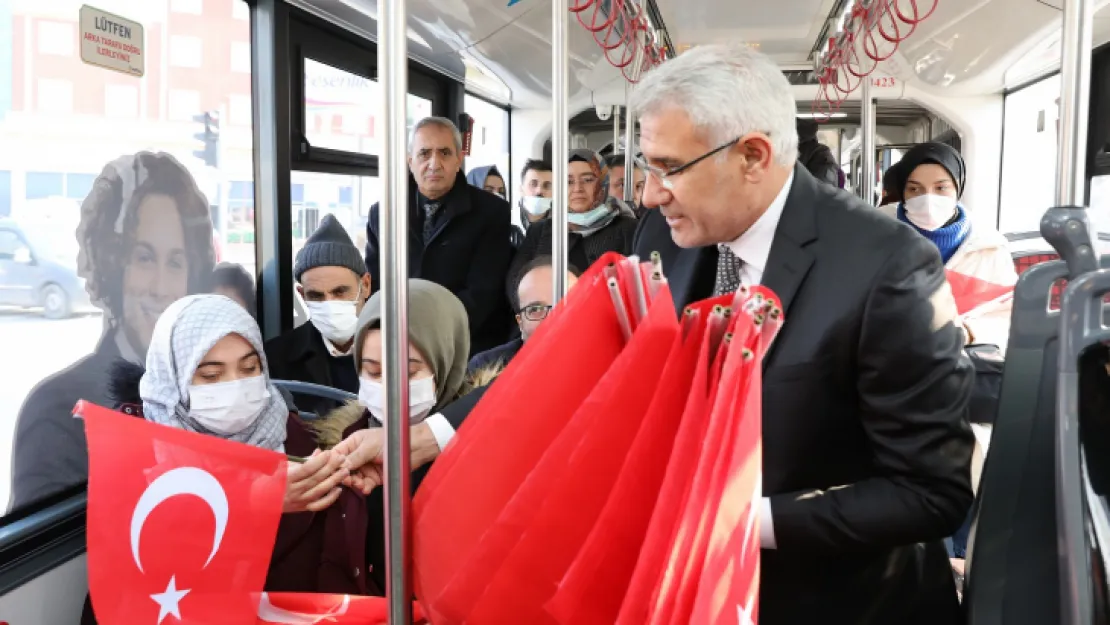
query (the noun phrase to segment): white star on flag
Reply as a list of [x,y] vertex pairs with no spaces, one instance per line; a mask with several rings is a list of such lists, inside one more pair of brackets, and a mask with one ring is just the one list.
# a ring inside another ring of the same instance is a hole
[[755,625],[755,624],[751,617],[750,610],[742,605],[737,605],[738,617],[738,625]]
[[151,599],[160,605],[160,610],[157,624],[160,625],[166,616],[171,614],[179,620],[182,619],[179,608],[179,603],[183,597],[189,593],[190,589],[178,590],[176,586],[175,576],[171,576],[166,589],[163,593],[159,593],[150,595]]

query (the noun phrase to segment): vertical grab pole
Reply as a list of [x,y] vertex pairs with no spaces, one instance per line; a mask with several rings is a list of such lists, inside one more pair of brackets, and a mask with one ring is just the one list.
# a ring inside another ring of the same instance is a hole
[[407,307],[408,303],[408,186],[406,160],[407,64],[407,21],[406,0],[383,0],[378,19],[378,72],[383,95],[382,108],[385,124],[385,137],[382,164],[382,200],[379,213],[379,229],[382,241],[381,268],[383,298],[382,305],[382,327],[385,344],[383,379],[386,396],[385,412],[386,416],[385,481],[384,487],[385,503],[388,621],[389,625],[408,625],[411,621],[411,601],[413,596],[410,570],[411,542],[408,347]]
[[612,146],[613,144],[612,154],[616,154],[620,152],[621,114],[621,106],[612,106],[613,116],[613,135]]
[[567,201],[569,196],[568,173],[568,152],[569,122],[567,114],[567,59],[568,0],[552,0],[552,170],[553,174],[552,239],[554,302],[559,303],[567,293],[568,247],[568,212]]
[[871,82],[870,77],[863,77],[861,81],[860,95],[861,101],[861,182],[859,192],[860,197],[870,205],[874,205],[875,168],[876,164],[875,157],[875,103],[871,96]]
[[1089,108],[1092,38],[1092,3],[1088,0],[1065,0],[1063,12],[1060,117],[1060,132],[1057,165],[1056,206],[1084,206],[1086,147]]
[[[1065,0],[1062,17],[1060,127],[1057,167],[1056,206],[1049,209],[1041,221],[1041,233],[1066,262],[1073,285],[1085,273],[1097,270],[1099,262],[1085,205],[1085,172],[1092,43],[1092,3],[1088,0]],[[1058,365],[1056,420],[1056,514],[1058,533],[1059,583],[1061,622],[1066,625],[1090,625],[1094,620],[1086,519],[1083,490],[1084,478],[1078,416],[1078,351],[1070,338],[1083,333],[1083,309],[1089,306],[1090,293],[1072,290],[1069,284],[1060,313],[1060,353]]]
[[[629,109],[625,122],[625,155],[624,183],[624,200],[630,204],[635,199],[634,178],[635,165],[633,159],[636,153],[635,128],[635,120]],[[643,60],[644,38],[644,32],[637,32],[635,38],[636,51],[632,63],[633,67],[632,76],[639,81]],[[628,106],[628,100],[631,93],[631,85],[626,83],[625,87],[626,103],[626,109]],[[635,0],[628,0],[633,8],[633,15],[638,14],[638,5]]]

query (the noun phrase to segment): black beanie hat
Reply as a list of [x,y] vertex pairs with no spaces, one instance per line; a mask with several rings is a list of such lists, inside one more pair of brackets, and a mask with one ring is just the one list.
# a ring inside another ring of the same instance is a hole
[[294,267],[294,277],[299,283],[303,274],[310,269],[323,266],[347,267],[360,277],[368,272],[363,258],[347,233],[333,215],[327,214],[296,256]]
[[916,145],[906,152],[898,164],[899,182],[899,187],[903,193],[910,176],[917,167],[923,164],[937,164],[944,168],[949,174],[957,187],[957,198],[963,195],[966,179],[966,172],[964,160],[958,151],[946,144],[935,142],[928,142]]

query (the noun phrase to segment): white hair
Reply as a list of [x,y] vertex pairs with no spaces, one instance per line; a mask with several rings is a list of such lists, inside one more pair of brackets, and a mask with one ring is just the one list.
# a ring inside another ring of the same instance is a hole
[[665,62],[647,73],[631,92],[630,105],[636,118],[657,114],[668,108],[676,108],[686,113],[693,124],[714,147],[752,132],[766,133],[771,140],[774,160],[783,166],[792,166],[797,159],[796,104],[789,82],[779,68],[766,56],[742,45],[703,45]]
[[429,116],[418,121],[414,126],[409,137],[408,152],[411,156],[414,147],[416,134],[423,128],[432,126],[446,129],[451,131],[457,153],[461,156],[461,151],[463,146],[463,142],[461,134],[456,125],[450,120],[443,117]]

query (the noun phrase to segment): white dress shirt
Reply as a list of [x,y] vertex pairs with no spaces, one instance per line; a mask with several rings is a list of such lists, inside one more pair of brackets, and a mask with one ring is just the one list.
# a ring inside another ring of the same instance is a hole
[[456,432],[452,426],[442,414],[437,413],[426,418],[425,422],[429,427],[437,443],[438,448],[441,452],[451,440]]
[[[727,245],[741,262],[740,275],[741,283],[747,286],[760,284],[766,268],[775,234],[794,178],[793,169],[780,191],[767,209],[748,230]],[[773,526],[773,518],[769,498],[763,496],[761,500],[760,515],[760,533],[761,547],[767,549],[776,549]]]
[[726,243],[732,251],[742,262],[740,273],[741,283],[747,286],[760,284],[767,264],[775,233],[793,182],[794,174],[792,170],[783,187],[767,209],[750,228],[733,241]]

